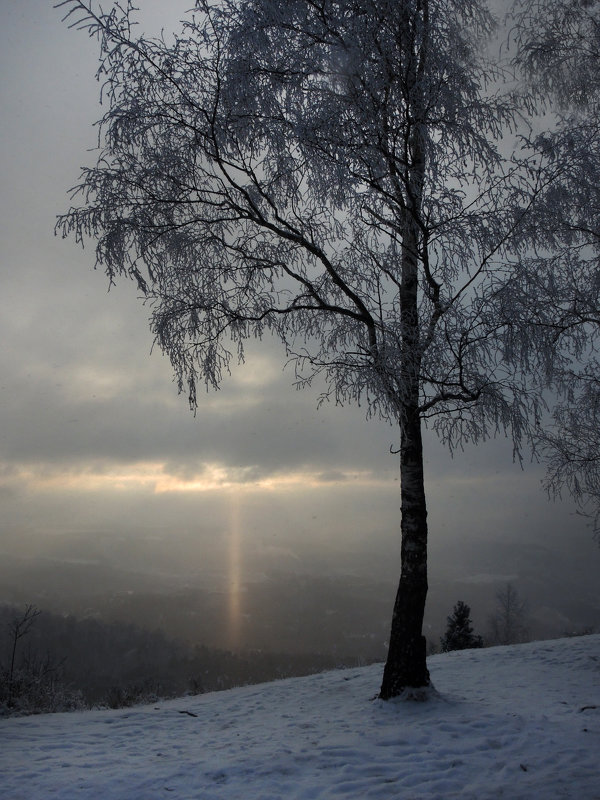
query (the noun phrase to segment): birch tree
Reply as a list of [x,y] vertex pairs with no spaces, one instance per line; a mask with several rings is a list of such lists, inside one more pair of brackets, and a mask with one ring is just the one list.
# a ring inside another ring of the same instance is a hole
[[69,209],[58,221],[58,231],[79,241],[95,239],[97,262],[113,282],[119,275],[134,279],[151,307],[151,330],[172,363],[179,384],[195,409],[200,385],[218,389],[233,359],[243,358],[245,340],[269,334],[281,340],[301,387],[319,380],[323,399],[357,403],[394,424],[398,435],[401,484],[401,567],[380,697],[411,696],[430,685],[422,626],[427,590],[427,510],[424,483],[422,428],[427,422],[451,448],[501,432],[513,437],[517,451],[538,411],[539,397],[527,389],[527,353],[511,346],[512,321],[505,323],[497,314],[498,283],[514,277],[511,255],[540,189],[539,178],[516,168],[502,153],[523,109],[513,95],[499,92],[504,73],[484,56],[494,23],[483,1],[471,0],[199,0],[174,41],[133,36],[131,0],[106,12],[83,0],[59,2],[71,27],[83,29],[100,41],[99,78],[106,107],[100,123],[97,165],[84,170]]
[[596,0],[520,0],[516,1],[513,33],[515,60],[546,113],[544,126],[529,137],[528,148],[540,154],[540,170],[552,175],[537,200],[535,211],[524,231],[531,250],[521,263],[518,276],[513,282],[511,307],[526,323],[525,336],[535,338],[545,361],[553,360],[554,388],[560,398],[553,411],[552,424],[540,430],[540,445],[548,464],[546,487],[556,496],[565,488],[594,519],[596,535],[600,525],[600,364],[597,353],[600,336],[600,117],[600,1]]

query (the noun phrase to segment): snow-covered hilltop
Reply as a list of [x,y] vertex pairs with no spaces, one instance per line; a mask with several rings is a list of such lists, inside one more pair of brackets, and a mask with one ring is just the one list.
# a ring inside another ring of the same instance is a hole
[[465,799],[505,798],[525,800],[565,798],[600,799],[600,635],[496,648],[455,652],[432,657],[428,663],[439,697],[425,703],[374,700],[381,677],[381,666],[337,671],[118,711],[93,711],[0,720],[0,794],[4,800],[40,800],[50,798],[93,800],[123,800],[194,799],[263,800],[334,798]]

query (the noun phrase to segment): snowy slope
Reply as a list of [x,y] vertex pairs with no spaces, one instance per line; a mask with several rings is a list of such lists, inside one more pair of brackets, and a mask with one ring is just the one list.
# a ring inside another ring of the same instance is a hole
[[48,798],[98,800],[212,799],[263,800],[334,798],[468,799],[551,800],[555,798],[600,799],[600,635],[438,655],[430,659],[430,671],[440,696],[427,703],[374,701],[381,675],[381,666],[332,672],[119,711],[97,711],[0,720],[0,797],[4,800],[39,800]]

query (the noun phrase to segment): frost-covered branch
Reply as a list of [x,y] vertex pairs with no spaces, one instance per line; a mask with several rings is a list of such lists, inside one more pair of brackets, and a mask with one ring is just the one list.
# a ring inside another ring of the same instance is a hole
[[528,249],[512,280],[511,306],[526,324],[521,324],[515,338],[524,337],[535,344],[542,369],[551,377],[556,398],[550,425],[539,429],[540,449],[548,461],[547,489],[557,496],[565,488],[595,520],[597,529],[600,510],[600,442],[597,435],[600,367],[596,355],[600,331],[600,86],[600,3],[595,0],[572,2],[565,0],[518,0],[515,4],[514,42],[515,62],[533,90],[546,104],[550,123],[545,130],[529,137],[528,147],[539,152],[544,162],[540,170],[549,180],[521,235]]

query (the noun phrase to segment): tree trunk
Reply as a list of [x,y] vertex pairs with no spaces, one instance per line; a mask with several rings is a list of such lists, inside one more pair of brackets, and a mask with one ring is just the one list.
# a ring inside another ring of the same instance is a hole
[[412,413],[407,413],[407,418],[403,426],[401,448],[401,521],[402,541],[401,556],[402,560],[401,575],[393,612],[388,653],[379,697],[386,700],[399,695],[406,689],[430,686],[429,673],[426,664],[426,641],[422,633],[426,597],[428,588],[427,577],[427,513],[424,487],[423,456],[420,415],[415,408]]
[[[426,643],[422,630],[427,590],[427,513],[424,482],[422,423],[419,407],[421,368],[420,333],[418,301],[418,229],[413,216],[406,221],[402,258],[402,278],[400,292],[403,350],[399,389],[400,431],[401,523],[401,575],[393,613],[388,654],[380,694],[382,700],[400,695],[405,689],[427,687],[430,683],[426,662]],[[421,154],[417,141],[413,146],[413,153]]]
[[419,297],[419,270],[423,255],[421,210],[426,167],[427,106],[423,95],[429,48],[429,0],[422,0],[414,11],[413,27],[421,30],[422,39],[415,57],[410,59],[405,78],[408,90],[412,121],[406,128],[406,150],[409,156],[404,185],[398,205],[401,210],[402,232],[401,279],[399,290],[402,350],[397,399],[400,420],[401,530],[401,575],[393,612],[388,654],[379,696],[383,699],[399,696],[406,689],[427,687],[431,684],[426,664],[426,641],[422,633],[427,589],[427,513],[425,496],[420,405],[422,347],[420,332]]
[[[400,290],[403,353],[400,377],[400,436],[401,518],[401,575],[393,612],[388,654],[380,694],[382,700],[400,695],[405,689],[427,687],[430,683],[426,662],[426,642],[422,630],[427,590],[427,513],[424,483],[422,424],[419,403],[421,364],[418,301],[418,229],[413,217],[408,217],[406,223],[402,259],[402,280]],[[413,144],[413,152],[420,153],[418,142]]]

